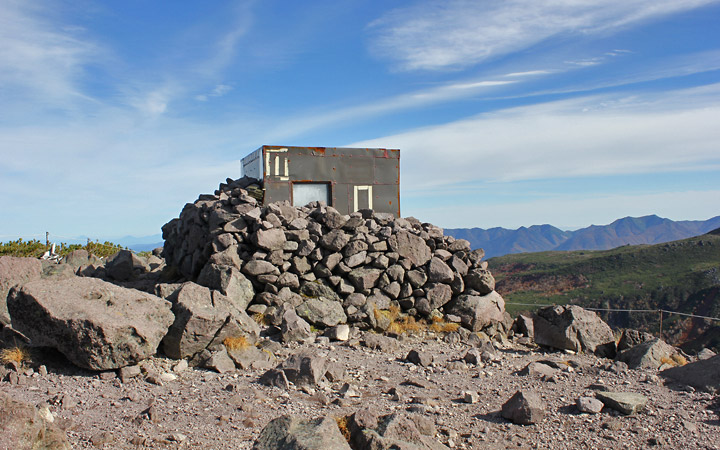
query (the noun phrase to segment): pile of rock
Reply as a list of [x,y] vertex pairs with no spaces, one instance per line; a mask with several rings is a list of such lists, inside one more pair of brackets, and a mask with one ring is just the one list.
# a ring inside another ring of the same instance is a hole
[[[364,210],[343,216],[334,208],[315,202],[303,207],[294,207],[285,202],[262,205],[245,189],[258,181],[248,177],[222,183],[214,195],[201,195],[197,201],[184,207],[181,214],[163,227],[164,257],[168,266],[175,266],[184,277],[228,297],[239,308],[255,314],[261,314],[272,324],[294,329],[323,328],[343,323],[351,323],[384,331],[391,323],[381,311],[395,310],[411,316],[430,318],[437,316],[462,324],[473,331],[487,330],[489,334],[506,330],[510,325],[502,297],[494,291],[494,278],[487,268],[483,250],[472,250],[468,241],[444,235],[442,228],[411,218],[396,218],[390,214]],[[298,324],[298,317],[309,325]]]

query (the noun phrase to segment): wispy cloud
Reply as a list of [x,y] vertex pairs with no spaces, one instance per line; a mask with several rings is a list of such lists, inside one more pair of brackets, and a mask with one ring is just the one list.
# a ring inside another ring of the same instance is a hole
[[553,36],[603,33],[636,23],[643,22],[717,2],[717,0],[628,0],[621,2],[613,0],[549,0],[545,1],[527,0],[510,0],[499,2],[488,0],[449,0],[444,2],[424,1],[418,4],[390,11],[369,25],[372,35],[371,50],[381,57],[397,61],[404,70],[431,70],[467,67],[492,58],[527,48]]
[[[505,181],[638,173],[658,173],[682,170],[701,170],[720,167],[717,145],[720,140],[720,130],[716,125],[720,112],[720,84],[659,94],[590,96],[498,111],[443,125],[420,129],[397,135],[351,144],[363,147],[393,147],[403,149],[404,186],[409,191],[470,181],[499,182]],[[428,177],[428,169],[432,167],[432,176]]]
[[210,93],[197,95],[195,99],[199,101],[206,101],[212,97],[221,97],[225,95],[231,91],[232,87],[228,85],[222,84],[218,84]]
[[56,107],[60,103],[67,107],[67,103],[85,97],[78,85],[83,77],[85,68],[104,56],[101,49],[83,36],[83,29],[79,27],[57,25],[49,13],[54,8],[49,8],[46,1],[30,2],[19,0],[0,1],[0,83],[3,87],[0,98],[22,98],[26,101],[41,99],[47,107]]

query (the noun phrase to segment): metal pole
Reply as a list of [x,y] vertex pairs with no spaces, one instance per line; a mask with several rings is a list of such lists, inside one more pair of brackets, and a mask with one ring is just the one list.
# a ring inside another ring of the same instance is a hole
[[659,310],[660,316],[660,336],[659,336],[662,340],[662,333],[663,315],[663,311],[661,310]]

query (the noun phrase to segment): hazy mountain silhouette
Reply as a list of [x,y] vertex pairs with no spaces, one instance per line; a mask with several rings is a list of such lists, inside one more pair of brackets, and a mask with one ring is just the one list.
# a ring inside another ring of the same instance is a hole
[[679,240],[701,235],[720,227],[720,215],[704,221],[674,221],[653,215],[635,218],[627,217],[615,221],[607,225],[598,226],[594,225],[574,231],[564,231],[550,225],[535,225],[528,227],[521,227],[516,230],[501,228],[482,229],[476,228],[444,229],[447,235],[468,240],[473,248],[484,248],[487,257],[500,256],[507,254],[556,250],[606,250],[624,245],[655,244]]

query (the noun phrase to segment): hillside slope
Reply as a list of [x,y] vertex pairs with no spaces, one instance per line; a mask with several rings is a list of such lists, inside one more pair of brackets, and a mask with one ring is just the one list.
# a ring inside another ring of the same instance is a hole
[[503,228],[493,228],[489,229],[475,228],[446,229],[444,233],[470,241],[472,248],[483,248],[489,257],[520,253],[559,250],[605,250],[625,245],[656,244],[678,240],[700,235],[720,227],[720,215],[704,221],[674,221],[654,215],[634,218],[630,217],[619,219],[607,225],[594,225],[574,231],[565,231],[550,225],[537,225],[511,230]]
[[[512,313],[524,310],[533,310],[532,306],[516,304],[560,304],[571,303],[593,308],[666,310],[720,318],[720,234],[713,233],[683,240],[653,245],[627,246],[605,251],[558,251],[509,255],[490,259],[490,264],[497,281],[496,289],[510,303],[506,308]],[[673,343],[684,343],[689,347],[708,344],[720,348],[720,322],[687,318],[683,316],[663,314],[663,336]],[[660,313],[602,312],[602,317],[615,327],[627,327],[641,329],[658,334]],[[714,332],[716,336],[712,342],[705,342]]]

